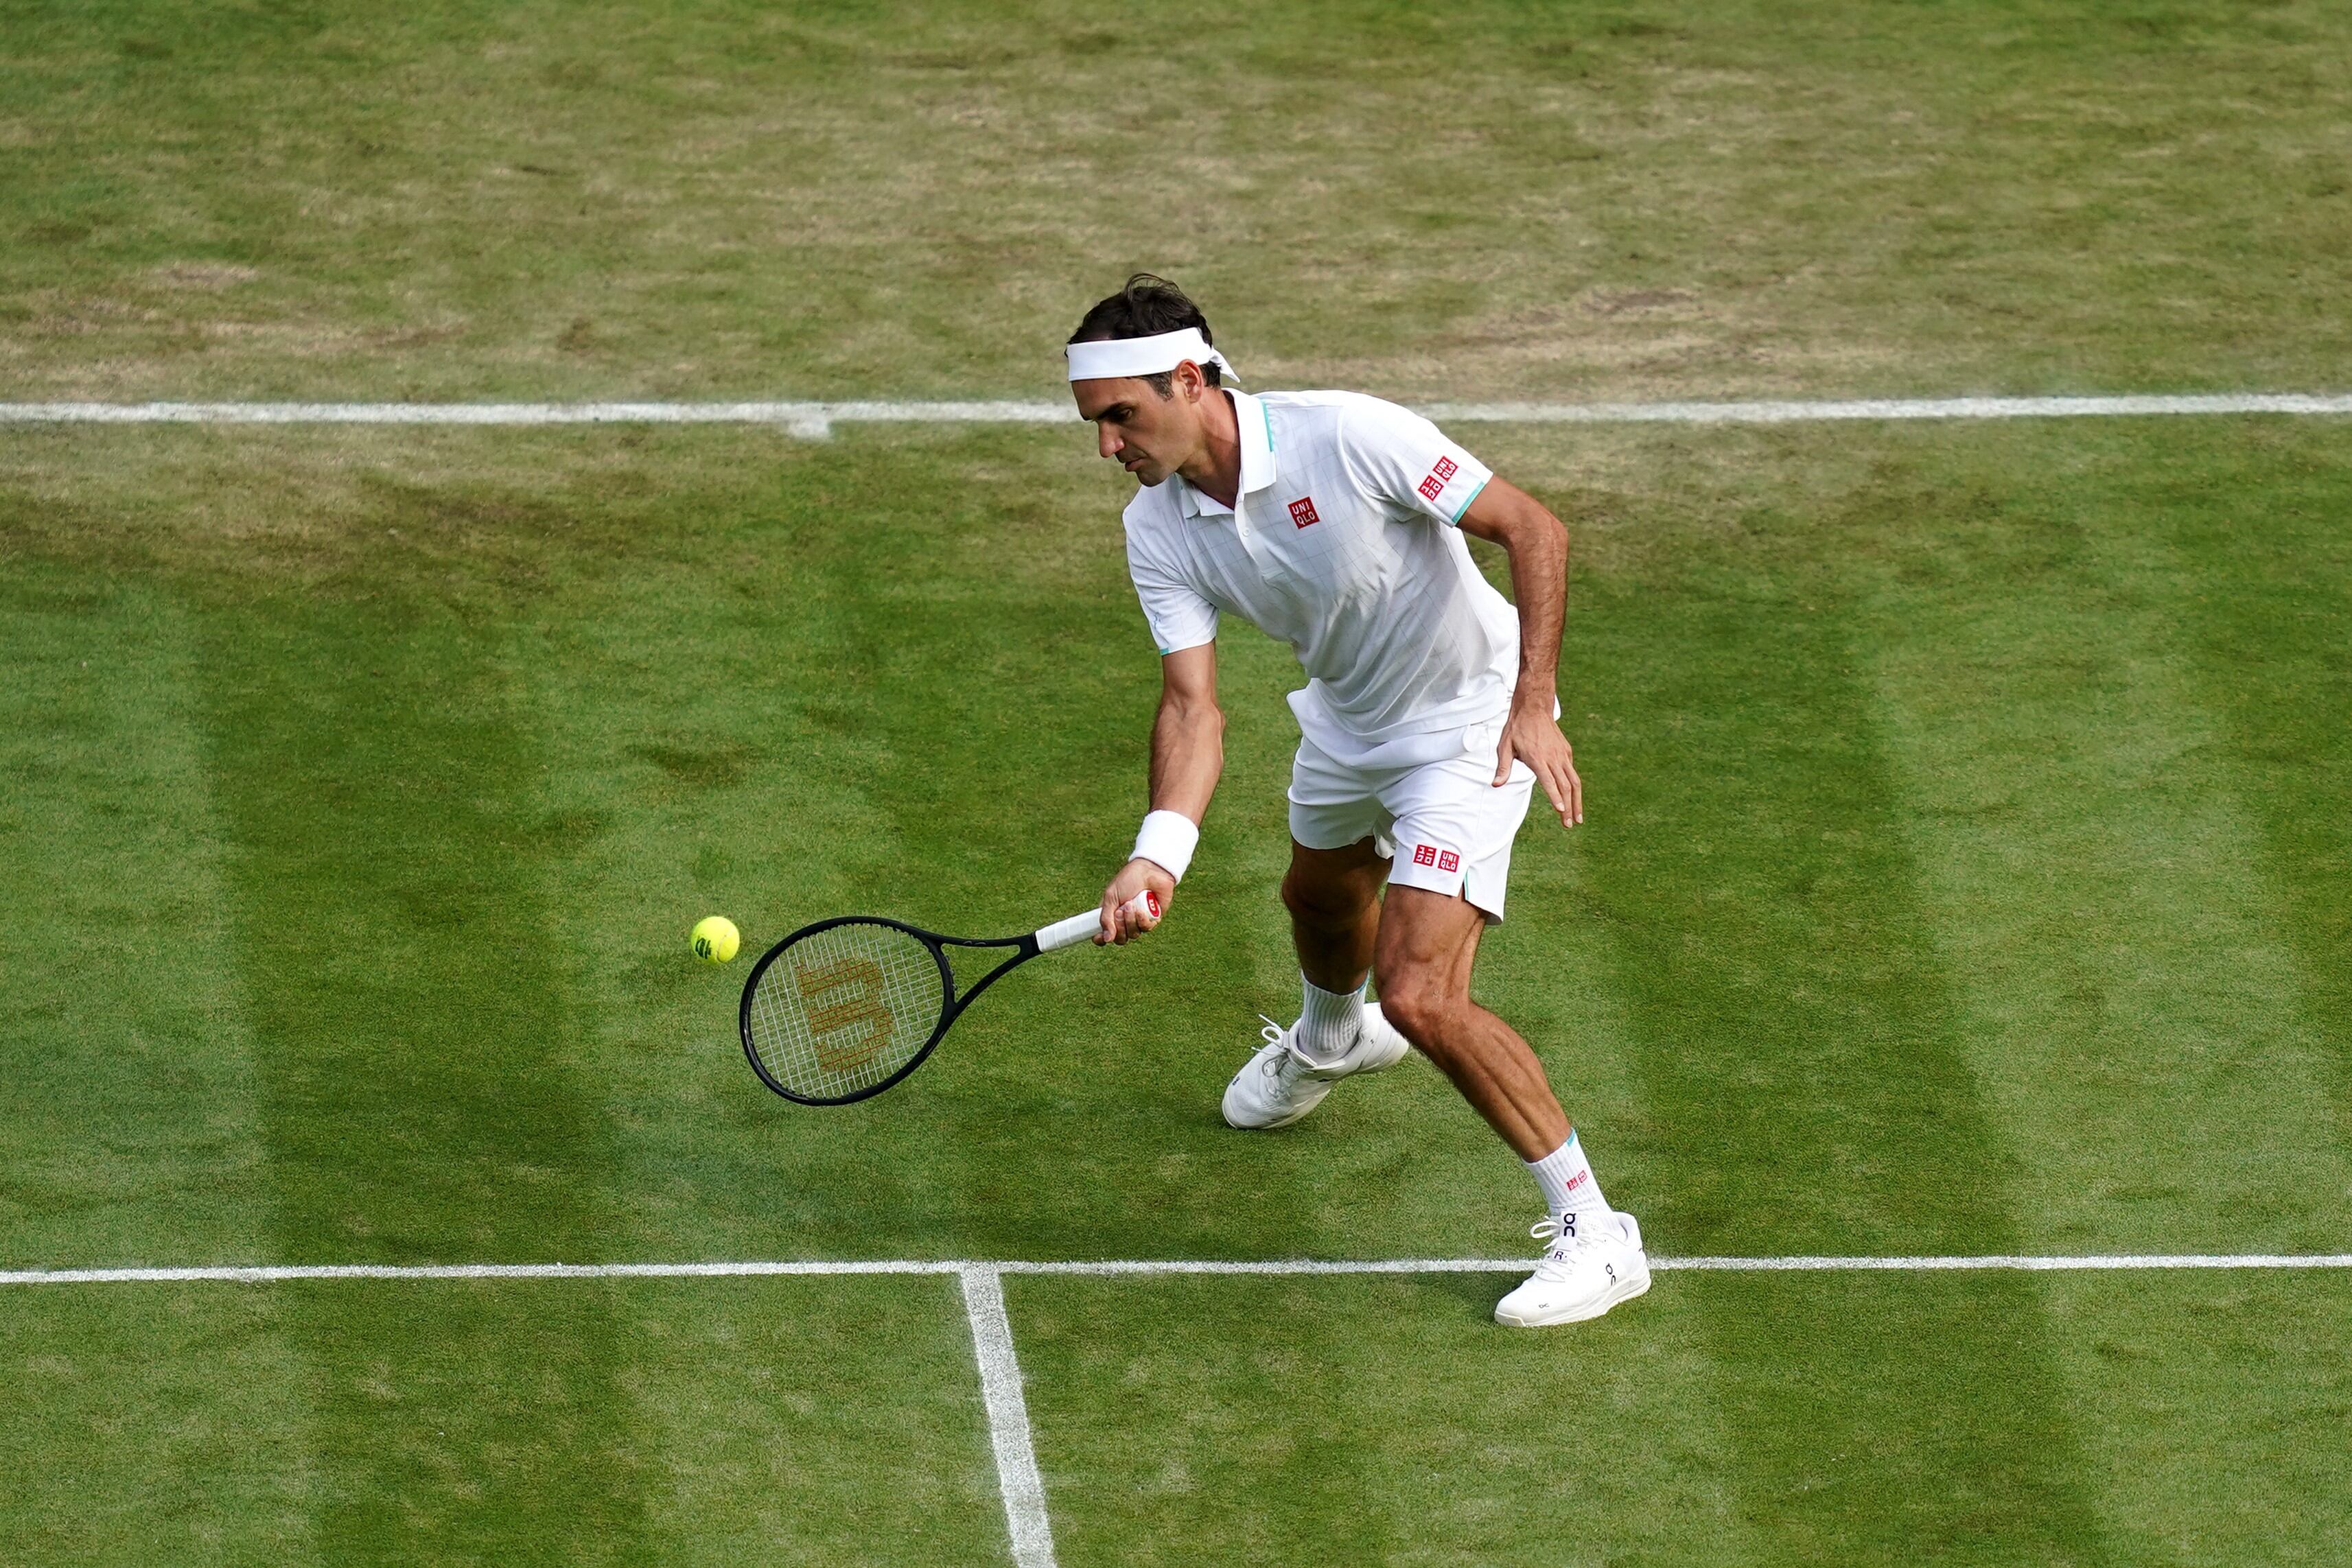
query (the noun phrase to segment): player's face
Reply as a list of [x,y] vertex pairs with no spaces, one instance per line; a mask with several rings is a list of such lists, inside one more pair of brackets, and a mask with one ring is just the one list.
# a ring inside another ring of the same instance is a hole
[[1157,486],[1188,461],[1202,444],[1202,424],[1198,398],[1184,395],[1191,389],[1180,380],[1173,395],[1164,396],[1140,378],[1104,378],[1070,383],[1082,417],[1097,424],[1100,455],[1118,462],[1144,486]]

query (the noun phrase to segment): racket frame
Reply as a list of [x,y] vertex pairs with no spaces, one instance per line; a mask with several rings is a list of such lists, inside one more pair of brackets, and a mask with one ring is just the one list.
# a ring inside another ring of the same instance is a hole
[[[746,1059],[763,1083],[779,1095],[801,1104],[815,1106],[846,1105],[878,1094],[897,1085],[923,1063],[961,1013],[996,979],[1043,952],[1034,931],[1012,937],[983,939],[949,936],[884,916],[853,915],[830,918],[803,927],[777,942],[761,956],[747,977],[739,1009],[739,1025]],[[940,975],[943,1006],[931,1034],[920,1049],[887,1077],[845,1095],[820,1098],[795,1092],[777,1081],[761,1062],[753,1038],[752,1000],[765,971],[798,941],[828,930],[854,924],[891,927],[919,939],[929,951]],[[959,995],[946,949],[951,946],[975,949],[1009,948],[1013,953]]]

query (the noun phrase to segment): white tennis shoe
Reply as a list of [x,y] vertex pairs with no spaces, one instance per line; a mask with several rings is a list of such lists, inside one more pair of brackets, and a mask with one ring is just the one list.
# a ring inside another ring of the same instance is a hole
[[1620,1302],[1645,1293],[1652,1281],[1638,1225],[1632,1215],[1613,1211],[1598,1215],[1566,1215],[1538,1221],[1530,1234],[1550,1244],[1533,1275],[1498,1302],[1494,1313],[1497,1324],[1530,1327],[1575,1322],[1598,1317]]
[[1411,1050],[1408,1040],[1385,1019],[1377,1002],[1365,1006],[1357,1042],[1335,1062],[1318,1066],[1298,1053],[1294,1045],[1297,1024],[1286,1029],[1265,1018],[1264,1045],[1231,1080],[1223,1098],[1223,1113],[1229,1125],[1243,1130],[1267,1130],[1286,1126],[1303,1118],[1321,1102],[1338,1080],[1353,1074],[1382,1071],[1396,1064]]

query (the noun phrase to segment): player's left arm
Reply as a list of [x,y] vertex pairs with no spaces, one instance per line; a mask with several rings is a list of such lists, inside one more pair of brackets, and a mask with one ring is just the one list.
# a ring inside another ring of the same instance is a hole
[[1498,750],[1496,786],[1507,782],[1514,759],[1526,761],[1566,828],[1582,822],[1581,789],[1570,744],[1555,720],[1558,662],[1564,620],[1569,537],[1561,522],[1531,496],[1496,476],[1486,485],[1457,520],[1465,532],[1500,546],[1507,554],[1520,630],[1519,669],[1509,716]]

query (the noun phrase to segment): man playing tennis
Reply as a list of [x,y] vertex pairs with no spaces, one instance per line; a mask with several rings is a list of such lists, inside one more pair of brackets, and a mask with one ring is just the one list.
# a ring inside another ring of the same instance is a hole
[[[1288,698],[1302,732],[1288,792],[1292,860],[1282,887],[1302,972],[1302,1016],[1287,1030],[1276,1025],[1224,1092],[1223,1116],[1237,1129],[1281,1128],[1309,1113],[1342,1077],[1390,1068],[1417,1046],[1527,1164],[1550,1211],[1532,1233],[1549,1245],[1533,1275],[1496,1305],[1498,1322],[1528,1327],[1591,1319],[1649,1288],[1638,1224],[1606,1205],[1577,1135],[1525,1039],[1470,998],[1469,980],[1483,927],[1502,920],[1511,846],[1538,782],[1565,828],[1581,821],[1580,784],[1556,716],[1555,675],[1565,604],[1566,530],[1549,511],[1406,409],[1360,393],[1239,392],[1198,308],[1171,283],[1140,274],[1087,312],[1065,350],[1078,413],[1097,426],[1099,449],[1142,486],[1124,513],[1130,573],[1163,662],[1163,689],[1152,729],[1149,810],[1129,860],[1104,890],[1102,940],[1125,943],[1155,924],[1127,906],[1147,888],[1166,906],[1189,863],[1223,762],[1213,645],[1221,612],[1234,612],[1293,647],[1309,680]],[[1484,580],[1462,534],[1494,541],[1507,553],[1517,609]]]

